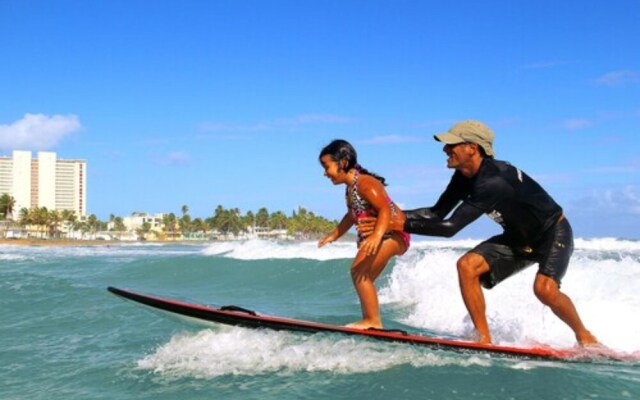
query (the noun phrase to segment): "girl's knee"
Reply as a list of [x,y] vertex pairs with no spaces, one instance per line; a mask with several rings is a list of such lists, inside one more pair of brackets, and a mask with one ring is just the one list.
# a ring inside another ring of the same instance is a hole
[[358,266],[353,266],[350,270],[350,272],[351,278],[354,284],[355,285],[371,279],[370,273],[369,269],[364,267],[361,265],[356,265]]

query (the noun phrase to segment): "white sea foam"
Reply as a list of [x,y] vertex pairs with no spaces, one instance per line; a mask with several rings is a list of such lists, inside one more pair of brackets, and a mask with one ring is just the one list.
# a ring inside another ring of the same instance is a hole
[[[638,241],[605,238],[601,239],[576,239],[576,251],[563,282],[562,290],[572,298],[586,326],[606,345],[618,351],[633,352],[640,350],[638,335],[640,331],[640,319],[635,317],[640,309],[640,258]],[[463,337],[472,337],[473,326],[462,301],[457,283],[456,261],[464,252],[474,247],[480,240],[467,239],[463,240],[433,240],[415,241],[407,254],[396,259],[396,264],[386,282],[379,282],[381,302],[400,304],[408,313],[401,322],[414,326]],[[488,316],[494,340],[501,344],[527,345],[545,344],[565,348],[574,346],[575,340],[570,329],[534,297],[532,287],[537,269],[535,265],[490,290],[485,290]],[[303,258],[324,260],[352,258],[356,251],[355,245],[348,242],[335,243],[318,250],[315,242],[281,243],[259,241],[219,243],[205,248],[204,254],[242,259]]]
[[[563,282],[562,290],[572,298],[586,326],[606,345],[618,351],[633,352],[640,350],[640,320],[637,316],[640,305],[640,261],[636,256],[624,255],[615,259],[595,257],[595,252],[588,252],[573,258]],[[409,311],[402,321],[406,324],[469,338],[473,332],[473,326],[461,299],[457,280],[456,261],[465,251],[460,249],[415,249],[407,255],[399,258],[387,281],[381,285],[380,296],[382,303],[397,303],[405,306]],[[494,341],[499,343],[520,345],[542,343],[556,347],[571,347],[576,343],[571,330],[538,301],[533,294],[532,287],[537,269],[536,265],[510,278],[493,289],[484,291],[487,304],[487,313]],[[606,242],[600,248],[606,247]]]
[[[278,242],[262,240],[250,240],[246,241],[239,241],[217,242],[209,245],[201,251],[203,255],[220,256],[244,260],[277,259],[287,259],[300,258],[322,260],[353,258],[357,250],[355,242],[341,241],[332,243],[322,248],[317,248],[317,242]],[[598,252],[624,252],[638,256],[640,251],[640,241],[624,240],[610,238],[596,239],[579,239],[575,240],[576,250],[584,250]],[[460,240],[414,240],[411,246],[412,250],[469,250],[482,241],[478,239],[462,239]]]
[[[634,317],[640,309],[640,259],[637,251],[639,241],[605,239],[576,239],[576,248],[580,251],[573,257],[562,288],[574,301],[585,324],[606,345],[619,351],[632,352],[640,350],[640,343],[637,336],[640,331],[640,319]],[[381,302],[400,304],[409,313],[403,317],[402,322],[414,326],[463,337],[472,337],[473,326],[462,301],[457,283],[456,261],[464,252],[474,247],[479,240],[453,240],[415,241],[407,254],[396,259],[396,264],[386,282],[379,282]],[[533,345],[542,343],[557,347],[571,347],[576,343],[571,330],[536,299],[532,291],[537,266],[533,266],[490,290],[485,290],[488,317],[495,341],[502,344]],[[314,242],[292,243],[280,243],[261,241],[244,242],[226,242],[210,246],[202,251],[206,254],[242,259],[305,258],[324,260],[350,258],[356,254],[355,244],[347,242],[339,242],[318,250]],[[615,258],[606,254],[615,253]]]
[[[28,256],[21,254],[8,253],[0,252],[0,261],[22,261],[27,260],[30,258]],[[0,249],[1,252],[3,250],[1,249]]]
[[225,327],[218,330],[204,330],[194,333],[176,335],[167,343],[148,356],[138,362],[138,367],[160,373],[166,376],[178,378],[183,377],[212,378],[225,375],[245,375],[280,374],[285,375],[301,372],[329,372],[339,374],[364,373],[384,370],[401,365],[411,365],[416,367],[450,365],[468,366],[473,365],[490,365],[490,360],[485,357],[458,357],[451,355],[426,352],[419,348],[345,338],[336,340],[336,336],[305,335],[263,330],[255,330],[233,327]]
[[[575,238],[575,250],[588,250],[608,252],[611,251],[634,252],[640,251],[640,240],[629,240],[613,238]],[[470,249],[474,247],[482,241],[481,239],[432,239],[422,240],[418,239],[413,242],[412,246],[418,248],[459,248]],[[420,238],[414,235],[413,238]]]
[[[574,301],[586,326],[606,345],[619,351],[640,352],[640,320],[637,316],[640,305],[640,241],[603,238],[599,239],[576,239],[576,251],[561,287]],[[399,317],[408,325],[468,338],[473,332],[472,325],[460,296],[455,265],[458,258],[480,241],[468,239],[464,240],[436,240],[414,241],[408,253],[396,259],[395,266],[387,277],[378,281],[381,303],[397,303],[407,313]],[[333,243],[318,250],[316,242],[277,242],[256,240],[243,242],[221,242],[205,246],[82,246],[42,247],[20,246],[0,246],[0,262],[74,257],[109,257],[118,262],[123,258],[156,257],[190,254],[200,254],[249,260],[301,258],[321,260],[350,259],[356,254],[355,243],[346,241]],[[537,266],[533,266],[492,289],[484,291],[487,302],[487,312],[495,341],[506,344],[543,343],[557,347],[570,347],[574,345],[573,333],[545,307],[541,305],[531,291]]]
[[[211,242],[212,244],[183,246],[174,244],[154,243],[116,243],[97,246],[84,246],[79,241],[77,246],[22,246],[0,245],[0,257],[6,260],[44,256],[49,257],[57,257],[150,256],[193,254],[201,254],[211,256],[218,256],[243,260],[280,259],[290,259],[301,258],[319,260],[348,259],[354,257],[357,250],[355,242],[347,241],[335,242],[321,248],[317,247],[317,241],[295,242],[278,242],[263,240],[250,240],[246,241]],[[626,240],[612,238],[586,239],[575,239],[576,250],[583,250],[597,258],[596,254],[611,252],[636,258],[640,256],[640,241]],[[477,239],[444,240],[423,240],[415,235],[410,251],[450,250],[458,251],[471,249],[481,241]]]
[[69,246],[0,246],[0,257],[19,259],[31,259],[35,260],[56,258],[113,257],[127,257],[131,258],[151,256],[167,256],[189,254],[197,254],[201,248],[194,247],[194,248],[184,246],[179,248],[175,246],[166,245],[147,245],[119,244],[109,245],[108,244],[96,246],[92,245],[88,246],[77,245]]
[[260,240],[250,240],[239,242],[221,242],[210,245],[201,252],[206,255],[221,256],[243,260],[278,259],[290,259],[301,258],[319,260],[327,260],[349,258],[353,258],[356,253],[356,248],[355,243],[343,241],[335,242],[321,248],[317,248],[317,242],[279,242]]
[[607,251],[621,251],[636,252],[640,251],[640,241],[636,240],[628,240],[613,238],[603,238],[589,239],[575,238],[575,248],[584,250]]

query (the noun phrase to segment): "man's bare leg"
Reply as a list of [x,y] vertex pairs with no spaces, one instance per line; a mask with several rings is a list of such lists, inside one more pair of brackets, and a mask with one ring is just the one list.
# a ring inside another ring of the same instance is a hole
[[572,301],[568,296],[560,291],[557,282],[551,278],[545,275],[537,274],[534,284],[534,292],[538,299],[544,304],[550,307],[553,312],[574,331],[576,339],[580,345],[587,345],[598,344],[597,338],[584,326]]
[[474,325],[480,337],[478,341],[482,343],[491,343],[491,337],[486,316],[486,306],[484,297],[480,283],[480,276],[486,272],[488,272],[490,268],[482,256],[474,253],[468,253],[459,259],[457,264],[460,290],[466,307]]

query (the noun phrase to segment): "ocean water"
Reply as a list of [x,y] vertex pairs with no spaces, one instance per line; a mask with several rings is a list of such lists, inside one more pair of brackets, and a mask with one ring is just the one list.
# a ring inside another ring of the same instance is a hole
[[[310,335],[219,326],[204,327],[171,318],[117,298],[105,290],[110,285],[203,304],[244,306],[262,313],[339,324],[358,320],[361,311],[347,272],[356,247],[343,241],[318,250],[314,243],[284,243],[253,241],[203,245],[128,245],[60,247],[0,246],[0,399],[488,399],[640,399],[640,365],[636,363],[569,363],[530,361],[466,354],[326,334]],[[585,323],[605,345],[616,351],[640,357],[640,241],[609,239],[576,240],[576,250],[562,288],[573,298]],[[416,242],[407,254],[392,261],[378,281],[385,327],[463,337],[471,335],[472,326],[459,295],[454,260],[478,242],[472,240]],[[572,332],[535,299],[531,289],[535,273],[534,266],[485,293],[493,337],[497,343],[521,346],[544,344],[561,348],[574,347]]]

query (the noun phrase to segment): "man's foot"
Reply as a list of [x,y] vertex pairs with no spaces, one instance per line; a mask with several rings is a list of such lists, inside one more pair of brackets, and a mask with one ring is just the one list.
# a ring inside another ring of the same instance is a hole
[[580,346],[587,347],[596,346],[600,345],[600,344],[596,337],[588,331],[583,332],[585,333],[577,334],[576,337],[577,341]]
[[596,358],[600,358],[617,360],[621,360],[630,359],[627,354],[617,352],[598,342],[594,343],[586,344],[579,344],[577,355],[580,357],[585,357],[591,359]]
[[477,330],[476,330],[471,339],[472,341],[477,342],[483,344],[491,344],[491,337],[489,334],[485,335],[480,334]]
[[491,338],[490,336],[480,336],[478,340],[476,341],[482,344],[490,344],[492,343]]
[[361,321],[350,323],[346,325],[345,326],[349,328],[361,329],[365,330],[371,328],[380,329],[384,328],[383,327],[381,323],[376,323],[369,321],[365,320],[361,320]]

